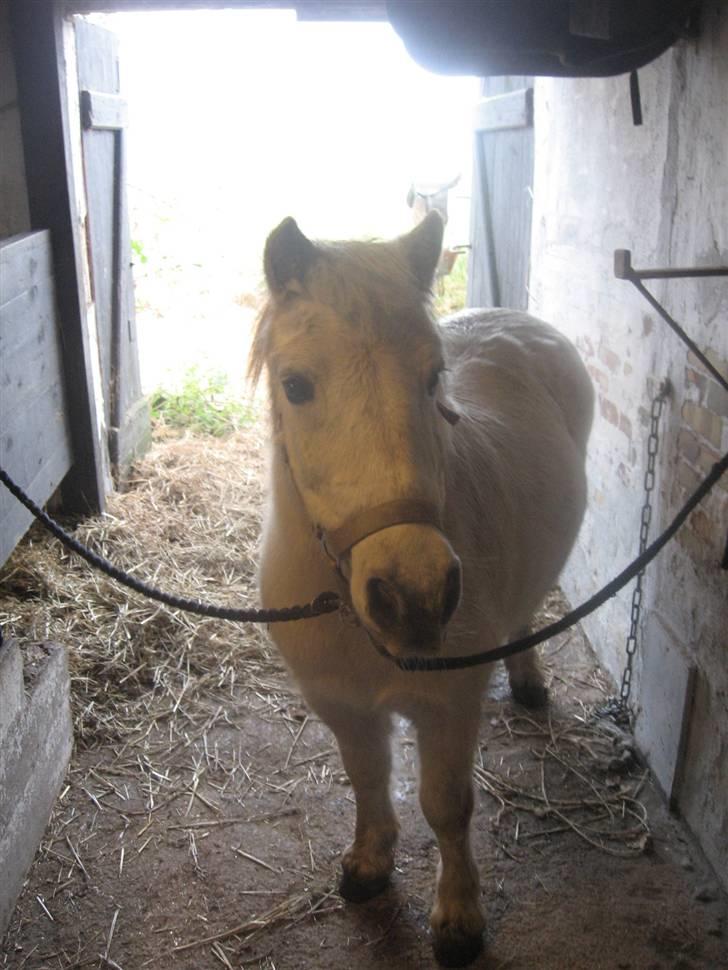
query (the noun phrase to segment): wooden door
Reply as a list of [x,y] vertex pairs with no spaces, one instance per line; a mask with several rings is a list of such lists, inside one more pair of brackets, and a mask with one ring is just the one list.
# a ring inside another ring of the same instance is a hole
[[[72,467],[71,422],[65,389],[60,320],[57,305],[50,231],[46,230],[13,236],[0,241],[0,466],[38,505],[44,505]],[[5,562],[33,520],[31,514],[0,484],[0,567]]]
[[61,485],[64,512],[85,514],[103,511],[110,486],[100,384],[96,378],[98,354],[89,334],[84,266],[84,245],[79,216],[80,202],[75,168],[76,128],[70,113],[75,97],[69,102],[69,85],[73,67],[68,58],[70,28],[60,3],[29,3],[24,0],[12,0],[8,5],[11,22],[31,230],[49,233],[53,283],[60,339],[65,403],[72,450],[72,464]]
[[533,172],[533,96],[532,77],[487,77],[483,82],[483,96],[477,106],[474,129],[474,155],[471,226],[471,255],[468,286],[468,304],[472,307],[501,306],[527,310],[530,255]]
[[127,113],[126,104],[120,94],[118,43],[114,33],[77,18],[75,26],[78,77],[80,95],[84,175],[87,201],[87,238],[91,293],[98,335],[100,364],[110,458],[116,479],[123,478],[134,457],[146,448],[149,438],[149,408],[141,392],[126,195],[125,132]]

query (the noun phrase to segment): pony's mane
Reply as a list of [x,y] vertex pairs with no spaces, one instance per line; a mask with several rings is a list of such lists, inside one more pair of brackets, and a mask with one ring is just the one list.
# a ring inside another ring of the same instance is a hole
[[347,241],[343,242],[317,242],[318,258],[307,274],[297,293],[293,291],[280,297],[270,294],[255,323],[247,376],[254,386],[259,379],[266,362],[272,321],[281,307],[303,297],[329,306],[350,325],[383,339],[396,327],[397,337],[405,337],[430,319],[430,293],[421,289],[400,247],[394,242],[368,241]]

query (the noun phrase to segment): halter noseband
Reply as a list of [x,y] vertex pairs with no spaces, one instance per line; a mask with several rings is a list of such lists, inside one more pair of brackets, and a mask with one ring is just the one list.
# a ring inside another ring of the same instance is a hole
[[[411,524],[425,524],[434,527],[444,535],[439,509],[435,504],[426,500],[402,498],[390,501],[354,514],[344,524],[333,530],[325,530],[319,525],[314,525],[314,531],[325,553],[342,577],[341,562],[344,555],[355,545],[372,534],[396,525]],[[449,424],[454,425],[460,420],[460,414],[438,400],[436,405],[440,414]],[[288,455],[287,449],[283,446],[283,456],[294,488],[302,500],[301,492],[295,480]]]
[[317,535],[327,556],[339,567],[341,559],[354,545],[373,534],[396,525],[409,524],[427,524],[443,532],[439,511],[433,503],[425,500],[403,498],[387,502],[354,514],[340,527],[327,531],[317,526]]

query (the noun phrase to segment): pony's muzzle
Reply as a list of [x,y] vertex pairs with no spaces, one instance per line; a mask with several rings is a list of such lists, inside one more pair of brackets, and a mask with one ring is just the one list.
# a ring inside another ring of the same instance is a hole
[[381,646],[394,655],[438,651],[442,644],[445,629],[457,609],[461,593],[461,564],[445,537],[431,526],[401,525],[386,530],[365,540],[352,550],[351,565],[351,586],[353,603],[361,620]]
[[416,592],[412,593],[385,579],[378,577],[371,577],[367,583],[367,603],[370,615],[381,628],[391,628],[401,625],[408,626],[415,637],[421,626],[436,624],[440,627],[446,626],[458,605],[460,596],[460,563],[455,563],[449,569],[446,576],[439,610],[430,610],[422,602]]

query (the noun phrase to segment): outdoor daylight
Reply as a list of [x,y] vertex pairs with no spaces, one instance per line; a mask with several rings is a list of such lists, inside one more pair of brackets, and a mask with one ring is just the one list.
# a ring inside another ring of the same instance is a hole
[[430,191],[454,182],[449,194],[446,245],[462,250],[453,268],[453,277],[439,283],[448,311],[464,305],[469,233],[473,109],[480,91],[477,79],[436,76],[415,65],[389,24],[298,22],[293,11],[217,11],[109,15],[96,18],[119,37],[123,92],[129,104],[128,183],[142,378],[145,391],[176,387],[192,367],[203,382],[215,374],[236,394],[242,393],[249,333],[262,296],[262,250],[267,235],[285,216],[293,216],[309,237],[322,239],[385,238],[409,231],[415,220],[406,198],[413,183]]

